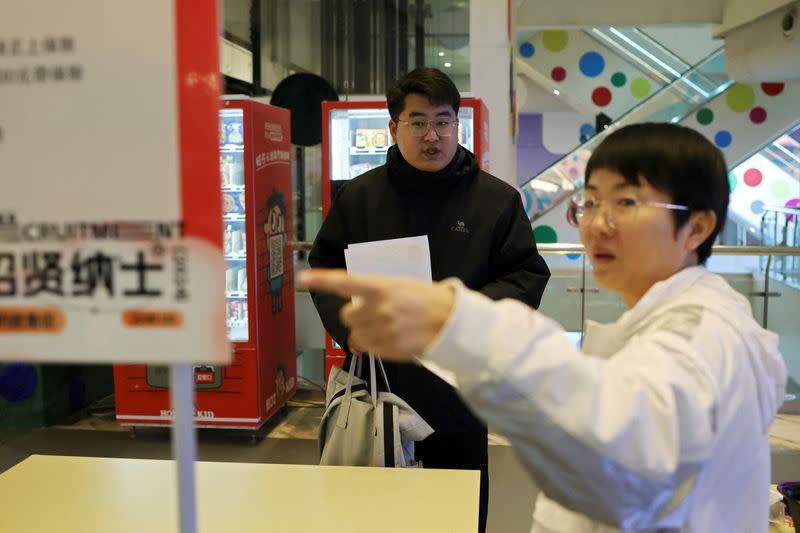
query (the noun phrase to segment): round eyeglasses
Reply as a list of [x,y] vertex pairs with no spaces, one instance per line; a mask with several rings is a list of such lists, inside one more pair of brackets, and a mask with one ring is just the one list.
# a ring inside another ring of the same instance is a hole
[[570,202],[567,211],[567,220],[573,227],[584,227],[590,225],[596,214],[601,210],[602,206],[606,206],[604,213],[606,224],[613,229],[621,225],[635,222],[639,208],[647,207],[685,211],[689,210],[688,206],[675,204],[656,202],[643,202],[631,197],[624,197],[607,200],[599,200],[592,198],[587,198],[582,195],[576,195]]
[[423,120],[415,119],[410,121],[402,120],[397,120],[397,122],[408,126],[412,135],[416,137],[424,137],[428,132],[432,126],[436,133],[439,137],[448,137],[453,134],[454,126],[458,123],[458,119],[445,119]]

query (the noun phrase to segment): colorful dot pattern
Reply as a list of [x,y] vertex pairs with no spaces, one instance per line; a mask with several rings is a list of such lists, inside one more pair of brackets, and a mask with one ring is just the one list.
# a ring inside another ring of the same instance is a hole
[[762,83],[761,86],[762,90],[766,95],[771,96],[775,96],[779,94],[784,90],[785,84],[783,83]]
[[[767,122],[769,116],[765,107],[756,104],[757,94],[753,87],[740,83],[734,83],[724,94],[724,101],[727,108],[734,113],[747,113],[751,125],[759,125]],[[716,118],[713,110],[708,107],[704,107],[695,113],[695,119],[700,126],[707,126],[712,124]],[[713,137],[714,141],[718,147],[723,149],[729,147],[733,141],[733,136],[729,130],[718,130]],[[774,97],[783,92],[785,88],[784,83],[760,83],[760,89],[767,97]]]
[[756,187],[762,182],[763,178],[763,174],[759,169],[755,168],[751,168],[746,170],[743,177],[743,180],[745,184],[751,187]]
[[588,77],[597,77],[602,73],[605,67],[605,61],[602,55],[597,52],[591,51],[582,55],[579,61],[579,68],[582,74]]
[[[800,198],[794,198],[792,199],[791,199],[785,203],[785,207],[794,208],[800,208]],[[795,215],[790,215],[788,218],[789,222],[794,222],[795,218],[794,219]]]
[[[551,80],[557,83],[565,83],[565,90],[575,97],[592,102],[597,112],[601,109],[613,119],[626,112],[630,106],[635,105],[635,99],[642,99],[652,94],[662,83],[641,76],[639,71],[590,39],[581,32],[574,30],[548,30],[531,33],[520,33],[517,41],[518,53],[521,58],[530,59],[532,65],[542,73],[548,73]],[[595,84],[586,84],[586,78],[597,81]]]
[[519,47],[519,52],[522,57],[529,58],[534,56],[535,52],[535,46],[529,42],[525,42]]
[[[800,198],[791,198],[797,190],[792,179],[781,172],[777,172],[771,164],[764,168],[760,167],[762,159],[751,159],[741,167],[744,172],[737,170],[729,173],[728,179],[731,185],[731,207],[738,205],[740,209],[746,210],[746,214],[754,218],[753,224],[757,224],[766,207],[773,206],[800,204]],[[737,174],[745,187],[737,189]]]
[[549,30],[543,32],[542,42],[544,47],[549,51],[554,52],[559,52],[563,50],[567,47],[569,40],[568,32],[563,30]]
[[612,93],[608,88],[604,87],[597,87],[592,93],[592,102],[599,107],[605,107],[611,102],[612,98]]
[[740,83],[734,83],[725,93],[726,103],[731,110],[737,113],[745,112],[752,108],[755,103],[755,92],[750,86]]
[[767,114],[766,110],[762,107],[755,107],[750,110],[749,118],[753,124],[760,124],[764,122],[767,118]]
[[772,196],[778,199],[782,199],[790,193],[790,187],[787,181],[781,180],[777,180],[772,183],[770,188],[770,192]]
[[[791,199],[785,203],[785,207],[794,208],[800,208],[800,198],[794,198],[792,199]],[[794,215],[790,215],[787,219],[791,222],[794,222]]]
[[649,95],[651,90],[650,83],[647,79],[642,77],[638,77],[631,82],[630,90],[632,95],[637,99],[641,99]]
[[703,125],[707,125],[712,123],[714,119],[714,114],[712,110],[708,108],[703,108],[698,111],[696,115],[697,122]]
[[[613,56],[604,57],[603,51],[585,43],[574,33],[561,30],[551,30],[523,36],[517,41],[520,57],[533,57],[538,54],[536,62],[544,62],[542,72],[550,72],[551,79],[557,83],[566,82],[564,90],[571,91],[574,84],[582,85],[584,92],[582,98],[589,96],[596,107],[614,116],[618,108],[632,97],[641,100],[660,88],[660,82],[640,76],[617,62]],[[795,90],[782,83],[765,83],[751,85],[734,83],[717,101],[699,109],[694,115],[696,127],[709,127],[706,133],[718,147],[729,153],[736,153],[740,147],[732,145],[738,136],[738,143],[746,143],[748,136],[740,123],[730,122],[734,117],[728,111],[742,116],[746,124],[757,126],[779,118],[779,113],[768,100],[789,90]],[[731,193],[744,194],[742,208],[754,214],[763,210],[765,205],[800,205],[800,198],[791,198],[796,190],[792,182],[764,174],[754,166],[727,174]],[[579,128],[579,140],[583,143],[595,134],[591,124],[585,123]],[[543,200],[525,195],[526,208]],[[568,175],[574,175],[578,170],[567,167],[562,170]],[[563,53],[558,57],[547,56],[547,52]]]
[[533,229],[534,237],[537,243],[545,244],[546,243],[554,243],[558,242],[557,235],[556,231],[550,226],[546,225],[538,225]]
[[726,130],[721,130],[717,132],[714,138],[714,141],[719,147],[724,148],[728,147],[732,142],[732,136],[730,132]]
[[589,140],[595,133],[594,127],[591,124],[585,123],[580,126],[579,133],[579,142],[583,143]]

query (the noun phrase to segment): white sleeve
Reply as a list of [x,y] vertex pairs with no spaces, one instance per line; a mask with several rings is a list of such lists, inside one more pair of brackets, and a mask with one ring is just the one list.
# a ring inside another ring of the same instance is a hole
[[714,432],[715,385],[689,338],[670,328],[652,331],[642,338],[631,341],[610,359],[602,359],[582,353],[567,339],[558,323],[512,299],[495,302],[454,282],[456,301],[448,323],[426,352],[425,357],[456,374],[462,396],[478,415],[508,438],[544,493],[564,506],[629,531],[679,527],[686,517],[689,496],[711,454]]

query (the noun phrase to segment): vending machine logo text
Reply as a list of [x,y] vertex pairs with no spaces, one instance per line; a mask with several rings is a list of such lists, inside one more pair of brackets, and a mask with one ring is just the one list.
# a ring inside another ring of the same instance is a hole
[[264,122],[264,138],[271,141],[280,142],[284,139],[282,126],[278,123]]

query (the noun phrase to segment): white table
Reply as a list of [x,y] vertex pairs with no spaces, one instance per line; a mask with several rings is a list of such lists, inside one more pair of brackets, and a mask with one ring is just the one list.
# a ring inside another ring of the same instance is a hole
[[[378,532],[476,532],[478,517],[479,472],[475,471],[286,465],[240,463],[196,462],[198,529],[201,533],[302,532],[340,533]],[[0,531],[19,533],[143,533],[178,532],[177,493],[174,462],[162,460],[121,459],[33,455],[0,475]]]

